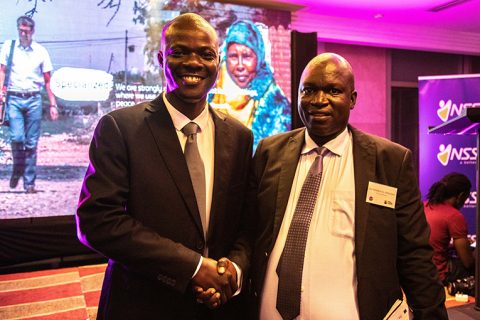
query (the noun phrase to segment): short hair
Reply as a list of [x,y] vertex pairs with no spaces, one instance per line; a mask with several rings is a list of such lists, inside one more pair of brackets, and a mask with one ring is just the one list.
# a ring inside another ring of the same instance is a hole
[[162,31],[161,37],[160,50],[164,50],[163,49],[165,38],[169,28],[173,25],[180,21],[186,21],[190,26],[203,27],[208,28],[216,38],[218,43],[218,37],[215,29],[206,19],[199,15],[195,13],[184,13],[169,21],[163,26]]
[[34,21],[31,17],[25,16],[20,16],[17,20],[17,27],[21,26],[19,25],[23,25],[27,26],[31,28],[31,30],[34,30],[35,26],[35,22]]
[[471,183],[469,179],[463,174],[454,172],[446,175],[441,180],[434,183],[430,188],[427,197],[429,204],[439,204],[452,197],[455,197],[463,193],[469,193],[471,188]]

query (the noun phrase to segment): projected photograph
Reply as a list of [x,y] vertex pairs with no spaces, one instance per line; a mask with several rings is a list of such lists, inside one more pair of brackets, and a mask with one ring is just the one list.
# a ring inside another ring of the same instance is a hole
[[[163,90],[164,80],[156,58],[159,47],[162,27],[167,21],[184,12],[197,12],[207,19],[216,29],[219,35],[222,64],[218,80],[207,99],[216,110],[233,115],[253,131],[256,145],[259,139],[291,129],[290,78],[290,12],[264,9],[206,1],[171,0],[137,1],[133,0],[41,1],[18,0],[2,6],[2,18],[0,22],[0,45],[7,64],[12,41],[28,36],[44,48],[51,62],[50,85],[59,113],[52,114],[48,93],[42,85],[42,104],[39,108],[40,126],[33,128],[39,140],[30,149],[27,140],[21,146],[11,137],[19,134],[18,117],[10,120],[18,122],[11,126],[0,125],[0,219],[71,215],[75,213],[81,185],[88,163],[88,150],[93,131],[100,117],[115,109],[127,108],[139,102],[155,98]],[[31,17],[36,24],[32,34],[17,27],[17,18],[21,16]],[[27,172],[22,172],[17,182],[12,184],[12,175],[22,161]],[[24,69],[17,64],[10,76],[11,81],[18,81]],[[35,192],[29,194],[23,186],[34,181]],[[10,101],[18,101],[29,97],[15,97]]]

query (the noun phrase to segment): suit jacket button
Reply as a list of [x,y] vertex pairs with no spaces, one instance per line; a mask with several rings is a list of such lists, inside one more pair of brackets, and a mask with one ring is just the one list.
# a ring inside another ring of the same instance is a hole
[[198,250],[203,250],[204,246],[203,242],[197,242],[196,247]]

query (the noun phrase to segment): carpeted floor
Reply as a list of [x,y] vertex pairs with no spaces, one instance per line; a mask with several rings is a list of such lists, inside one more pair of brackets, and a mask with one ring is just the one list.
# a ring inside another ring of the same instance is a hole
[[40,271],[2,275],[0,275],[0,319],[7,320],[21,319],[44,320],[62,320],[95,319],[98,302],[106,264],[98,265]]
[[[5,320],[27,319],[36,320],[75,320],[96,319],[97,308],[106,264],[30,272],[0,275],[0,319]],[[480,319],[480,312],[473,310],[474,298],[470,296],[468,303],[456,302],[454,297],[447,295],[446,304],[450,320],[461,320]]]
[[447,309],[449,320],[476,320],[480,319],[480,311],[476,310],[473,303],[469,303],[471,304],[465,304],[463,305],[450,308]]

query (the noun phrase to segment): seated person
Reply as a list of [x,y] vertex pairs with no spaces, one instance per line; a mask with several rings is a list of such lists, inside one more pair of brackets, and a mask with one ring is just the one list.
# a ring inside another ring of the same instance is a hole
[[[434,249],[433,261],[437,267],[439,272],[439,278],[444,284],[457,278],[461,278],[473,274],[474,264],[474,259],[467,236],[467,226],[465,218],[459,210],[462,208],[470,193],[471,183],[465,175],[458,173],[450,173],[445,176],[439,181],[433,184],[430,188],[427,196],[428,200],[424,203],[426,217],[431,229],[430,240],[430,244]],[[449,253],[449,245],[452,238],[453,240],[453,245],[459,260],[458,264],[453,260]]]

